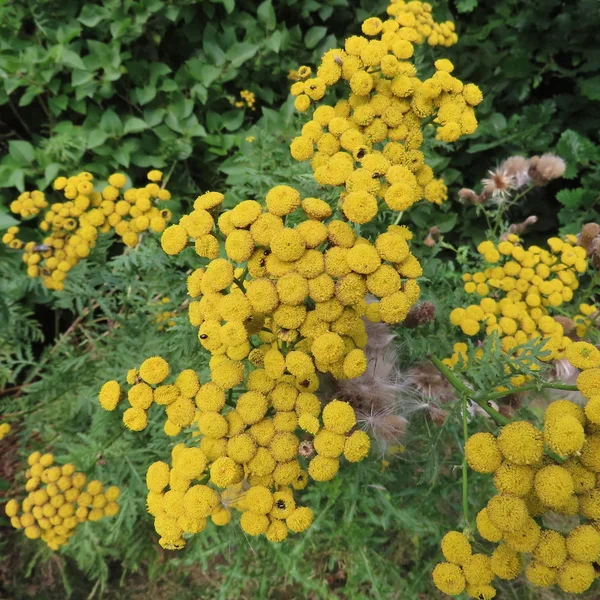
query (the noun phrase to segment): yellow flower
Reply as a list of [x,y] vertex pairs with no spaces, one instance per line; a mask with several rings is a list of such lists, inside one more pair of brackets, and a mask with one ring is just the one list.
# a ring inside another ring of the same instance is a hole
[[494,574],[492,570],[490,557],[483,554],[474,554],[467,558],[462,566],[463,572],[467,583],[474,585],[487,585],[493,580]]
[[139,376],[147,383],[153,385],[161,383],[169,374],[169,366],[166,360],[158,356],[154,356],[145,360],[140,367],[139,372]]
[[529,564],[526,569],[525,574],[528,580],[536,586],[543,587],[548,587],[556,583],[557,577],[557,569],[549,567],[541,563],[532,561]]
[[249,391],[240,395],[237,400],[236,409],[245,424],[251,424],[259,422],[265,416],[268,406],[266,398],[262,393],[255,391]]
[[441,541],[441,549],[444,556],[448,562],[460,565],[462,565],[468,561],[472,554],[472,549],[470,543],[465,535],[457,531],[450,531],[444,535]]
[[111,411],[115,409],[120,399],[121,393],[121,389],[119,383],[113,380],[104,384],[100,390],[98,398],[101,405],[104,410]]
[[562,591],[569,593],[581,594],[587,590],[592,584],[596,577],[595,570],[591,562],[578,562],[571,560],[567,560],[558,572],[557,582]]
[[[572,454],[579,452],[583,447],[585,440],[584,430],[581,423],[576,417],[567,414],[561,417],[556,417],[546,421],[544,429],[544,436],[545,442],[549,445],[552,450],[562,457],[566,457]],[[585,410],[587,415],[589,403]]]
[[327,404],[323,410],[322,419],[325,428],[335,433],[344,434],[354,427],[356,423],[356,416],[353,408],[349,403],[337,400],[333,400]]
[[532,465],[540,462],[543,452],[543,438],[542,433],[529,422],[521,421],[517,421],[509,424],[503,427],[498,437],[498,444],[502,453],[507,460],[519,465]]
[[140,431],[144,429],[147,425],[148,421],[146,411],[140,408],[133,407],[126,410],[123,415],[123,421],[127,428],[133,431]]
[[600,389],[600,368],[591,368],[583,371],[577,376],[576,384],[582,395],[587,398],[591,398],[599,393]]
[[563,467],[556,465],[550,465],[541,469],[536,473],[534,486],[537,495],[543,503],[551,508],[557,509],[566,504],[574,491],[573,481],[569,472]]
[[313,513],[311,509],[307,507],[297,507],[286,519],[286,525],[291,531],[299,533],[305,531],[312,524],[313,518]]
[[588,369],[600,367],[600,351],[594,345],[581,341],[570,344],[566,349],[565,356],[570,363],[575,367],[579,369]]
[[470,467],[474,470],[481,473],[491,473],[497,470],[502,463],[502,455],[495,437],[489,433],[477,433],[469,437],[465,446],[465,456]]
[[538,562],[548,567],[557,568],[561,567],[567,558],[567,551],[565,539],[559,532],[551,530],[546,530],[542,532],[533,554],[534,559]]
[[339,469],[339,460],[336,458],[328,458],[323,456],[317,455],[310,461],[308,471],[313,480],[318,481],[329,481],[336,475]]
[[188,234],[185,228],[180,225],[171,225],[163,231],[161,238],[161,246],[165,253],[172,255],[178,254],[188,245]]
[[501,531],[507,533],[512,533],[516,531],[525,524],[529,515],[524,501],[520,498],[504,494],[500,494],[492,497],[487,504],[487,514],[492,524]]
[[492,542],[499,542],[503,537],[504,533],[492,523],[487,512],[487,508],[483,508],[477,515],[476,520],[477,529],[482,538]]
[[435,586],[444,593],[453,596],[461,594],[465,590],[466,580],[460,567],[454,564],[448,563],[438,563],[435,567],[432,575]]
[[527,495],[532,490],[534,479],[534,470],[527,466],[513,464],[509,462],[504,462],[496,471],[494,477],[494,484],[500,493],[508,494],[522,497]]

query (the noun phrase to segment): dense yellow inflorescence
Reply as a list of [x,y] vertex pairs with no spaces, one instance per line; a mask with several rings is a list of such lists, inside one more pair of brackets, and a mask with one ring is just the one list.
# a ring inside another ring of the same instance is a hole
[[[40,230],[47,236],[39,243],[18,239],[19,227],[10,227],[1,239],[3,243],[14,249],[24,249],[23,260],[27,266],[27,273],[31,278],[40,277],[47,288],[53,290],[62,290],[69,271],[81,260],[88,256],[95,245],[99,233],[107,233],[114,229],[126,246],[134,246],[138,244],[141,232],[149,230],[159,233],[164,230],[171,217],[171,212],[167,209],[157,207],[157,203],[171,199],[170,192],[159,185],[163,175],[160,171],[154,170],[148,173],[149,183],[142,188],[126,188],[127,178],[123,173],[116,173],[110,176],[107,184],[98,192],[91,173],[83,172],[71,177],[58,177],[53,184],[54,190],[63,194],[64,200],[50,205],[39,225]],[[24,218],[35,215],[49,204],[41,191],[30,193],[31,198],[39,198],[39,209],[35,211],[25,207],[24,193],[10,205],[11,210]]]
[[[368,434],[356,429],[356,414],[349,404],[335,400],[324,404],[318,394],[322,376],[351,380],[366,372],[366,322],[402,323],[420,296],[421,266],[410,250],[411,231],[396,224],[369,239],[360,235],[360,225],[370,222],[382,208],[403,211],[422,197],[438,204],[446,197],[446,186],[434,177],[421,152],[423,119],[431,116],[439,126],[438,138],[450,141],[477,128],[472,107],[481,101],[480,91],[453,78],[450,60],[436,61],[436,76],[422,83],[410,62],[414,43],[450,44],[456,39],[449,24],[434,24],[426,3],[392,3],[388,22],[370,18],[363,25],[364,35],[383,39],[349,38],[345,50],[327,52],[314,79],[307,66],[297,69],[296,106],[318,99],[340,78],[347,78],[353,91],[348,101],[316,108],[312,120],[292,144],[291,153],[297,160],[312,158],[317,183],[346,187],[335,208],[321,198],[305,197],[288,185],[274,186],[262,199],[242,201],[230,210],[223,210],[224,195],[211,190],[196,198],[192,211],[162,232],[162,249],[171,257],[193,248],[202,265],[187,277],[190,322],[198,329],[198,341],[210,354],[210,379],[201,384],[195,371],[185,370],[168,384],[169,366],[164,359],[154,356],[127,374],[129,407],[122,416],[127,427],[138,432],[147,426],[149,409],[153,403],[165,405],[165,432],[171,436],[194,424],[191,446],[176,445],[171,464],[155,463],[148,471],[148,506],[164,548],[181,548],[186,536],[203,530],[208,516],[218,525],[229,523],[231,507],[241,511],[240,526],[249,535],[265,535],[271,541],[283,541],[289,531],[301,532],[311,524],[312,510],[296,506],[292,489],[302,489],[309,480],[328,481],[337,474],[342,456],[351,463],[367,457],[370,445]],[[98,398],[105,409],[114,410],[124,394],[117,380],[105,383]]]
[[[493,474],[497,493],[477,515],[476,526],[481,538],[498,545],[491,556],[472,553],[470,541],[460,532],[449,532],[442,541],[442,551],[447,562],[438,564],[433,573],[434,584],[442,591],[450,595],[457,595],[465,591],[473,598],[493,598],[496,592],[491,584],[494,578],[513,580],[524,571],[527,579],[535,586],[546,587],[557,584],[563,592],[579,594],[585,592],[597,578],[594,566],[600,559],[600,375],[600,350],[587,342],[575,342],[566,348],[566,358],[574,368],[581,369],[576,385],[587,401],[585,408],[567,400],[552,401],[545,411],[542,431],[527,421],[516,421],[504,426],[497,437],[489,433],[476,433],[469,438],[465,448],[465,456],[470,467],[477,472]],[[549,512],[573,518],[574,524],[569,534],[545,528],[537,521]]]
[[[316,394],[318,382],[313,379],[308,387],[290,373],[271,377],[265,369],[252,370],[245,382],[247,390],[238,396],[235,405],[225,391],[241,383],[239,368],[232,371],[230,363],[221,371],[216,367],[212,380],[202,384],[194,370],[181,371],[172,384],[164,382],[169,374],[169,365],[160,357],[152,357],[127,374],[129,407],[123,414],[124,425],[135,431],[143,430],[148,422],[147,411],[153,403],[164,405],[167,416],[165,433],[176,436],[183,428],[195,425],[191,441],[200,438],[200,444],[189,447],[179,443],[172,451],[172,467],[162,461],[152,464],[147,471],[148,510],[155,518],[155,527],[163,547],[177,550],[186,544],[181,535],[198,533],[204,529],[209,516],[216,525],[226,525],[230,520],[233,507],[241,512],[240,525],[248,535],[265,534],[270,541],[283,541],[289,532],[302,532],[312,523],[312,510],[295,505],[293,490],[303,489],[310,479],[327,482],[337,474],[342,456],[349,462],[359,462],[369,453],[370,441],[366,433],[356,429],[356,415],[349,403],[333,400],[324,407]],[[117,381],[109,381],[100,389],[99,400],[104,410],[115,410],[121,398],[121,387]]]
[[300,67],[297,72],[298,81],[291,88],[297,110],[304,112],[324,98],[328,88],[344,80],[350,88],[349,95],[333,105],[320,104],[302,129],[302,134],[291,142],[291,154],[298,161],[310,160],[316,181],[323,186],[345,186],[339,201],[345,217],[353,223],[364,224],[374,219],[381,207],[402,212],[421,199],[438,204],[448,197],[444,181],[434,179],[433,171],[425,162],[422,150],[424,120],[435,122],[437,140],[454,143],[461,135],[473,134],[477,127],[474,107],[482,101],[481,91],[473,84],[465,85],[451,74],[455,67],[448,59],[435,61],[435,74],[426,80],[420,80],[413,62],[414,45],[423,43],[451,45],[457,39],[451,23],[439,25],[432,21],[430,5],[419,2],[395,2],[388,7],[389,19],[368,18],[362,25],[363,36],[352,36],[345,41],[344,48],[330,50],[324,56],[314,78],[309,67]]
[[10,424],[6,422],[2,423],[0,423],[0,441],[10,433],[12,429]]
[[55,465],[53,454],[42,454],[37,451],[28,456],[28,467],[26,474],[25,490],[29,494],[20,502],[13,498],[6,503],[5,512],[14,528],[23,530],[26,537],[30,539],[42,539],[53,551],[64,545],[74,533],[78,524],[87,521],[97,521],[104,517],[115,517],[119,511],[118,499],[121,493],[117,486],[111,486],[105,489],[99,480],[88,481],[86,474],[76,471],[74,464]]
[[[565,240],[553,237],[548,240],[549,251],[533,245],[525,249],[519,237],[511,233],[508,239],[497,244],[487,241],[480,244],[477,249],[484,257],[489,266],[479,272],[463,274],[465,292],[481,297],[480,303],[470,305],[465,308],[455,308],[450,315],[450,322],[461,329],[464,334],[471,337],[483,333],[488,336],[495,332],[499,335],[503,349],[507,351],[537,338],[545,340],[543,361],[548,361],[562,358],[571,340],[565,334],[563,326],[552,315],[552,310],[573,300],[573,291],[579,287],[578,276],[587,271],[586,250],[578,245],[575,236],[567,236]],[[460,357],[460,350],[445,362],[450,366],[456,365]]]

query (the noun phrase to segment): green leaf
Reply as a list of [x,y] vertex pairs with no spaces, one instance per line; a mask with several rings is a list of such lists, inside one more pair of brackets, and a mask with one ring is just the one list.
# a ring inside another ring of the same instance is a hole
[[563,132],[556,147],[557,154],[566,161],[567,167],[563,177],[571,179],[576,177],[580,168],[589,165],[591,161],[600,159],[600,150],[589,139],[570,129]]
[[272,0],[265,0],[258,6],[257,13],[258,21],[265,26],[267,30],[275,29],[276,25],[276,16],[275,11],[273,7]]
[[240,128],[243,122],[244,118],[244,110],[232,110],[224,113],[221,116],[223,126],[229,131],[234,131]]
[[197,59],[190,59],[186,64],[193,79],[202,83],[207,88],[219,77],[222,72],[222,69],[210,64],[206,64],[205,60]]
[[259,45],[248,42],[239,42],[235,44],[227,51],[226,56],[231,62],[232,66],[237,67],[241,66],[245,62],[253,57],[259,49]]
[[123,126],[120,118],[113,110],[109,109],[110,110],[105,111],[100,120],[99,126],[104,132],[113,137],[121,136],[123,132]]
[[145,121],[148,127],[155,127],[163,121],[166,110],[163,108],[146,108],[143,113]]
[[472,12],[478,5],[478,0],[456,0],[456,6],[458,13],[465,13]]
[[308,49],[313,49],[325,35],[327,32],[327,28],[322,26],[314,26],[309,29],[304,38],[304,43]]
[[144,105],[150,102],[156,97],[157,91],[155,86],[150,84],[142,88],[136,88],[135,91],[139,104]]
[[591,78],[579,80],[578,83],[579,89],[581,94],[591,100],[596,101],[600,100],[600,75]]
[[138,133],[148,128],[148,126],[145,121],[139,118],[133,116],[129,116],[125,119],[124,128],[124,134],[133,133]]
[[9,146],[9,154],[18,164],[22,165],[26,164],[29,165],[35,160],[35,151],[33,145],[27,141],[19,140],[11,140],[8,142]]
[[72,71],[71,83],[73,87],[77,87],[85,84],[91,81],[94,77],[94,73],[89,71],[84,71],[76,69]]
[[63,167],[57,163],[50,163],[45,167],[44,174],[44,181],[46,187],[55,179],[60,171]]
[[11,227],[19,224],[19,221],[9,214],[4,212],[0,211],[0,230],[5,230]]
[[62,56],[60,62],[65,65],[74,69],[86,70],[86,68],[80,56],[75,52],[69,49],[64,48],[62,52]]
[[34,98],[44,92],[43,88],[35,86],[29,86],[19,100],[19,106],[22,107],[30,105]]
[[95,27],[102,21],[106,19],[109,15],[108,9],[102,6],[90,3],[86,3],[83,8],[78,19],[82,24],[88,27]]
[[87,146],[89,149],[93,149],[103,145],[108,138],[108,134],[100,129],[94,129],[88,133],[87,140]]
[[265,40],[265,46],[269,49],[275,53],[279,53],[282,43],[283,37],[282,32],[278,30],[273,32],[271,36]]
[[222,3],[227,13],[227,14],[231,14],[234,11],[235,7],[235,0],[221,0]]
[[569,208],[584,208],[593,204],[597,195],[594,191],[581,188],[577,188],[575,189],[564,189],[559,191],[556,196],[560,203]]

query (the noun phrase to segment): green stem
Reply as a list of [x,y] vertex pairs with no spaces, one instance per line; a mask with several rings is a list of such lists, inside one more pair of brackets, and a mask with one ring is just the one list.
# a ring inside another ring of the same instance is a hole
[[488,404],[489,400],[488,398],[480,399],[474,396],[474,392],[470,389],[439,359],[433,355],[429,355],[430,359],[438,369],[446,378],[453,387],[462,395],[475,402],[499,424],[504,425],[508,424],[511,421],[505,417]]
[[466,456],[466,445],[468,438],[467,404],[467,398],[464,394],[461,398],[462,406],[463,434],[463,438],[464,442],[463,447],[462,478],[462,500],[463,518],[466,528],[469,523],[468,498],[468,466]]
[[403,212],[405,211],[400,211],[398,214],[398,215],[393,224],[396,225],[398,225],[403,215]]
[[574,385],[554,383],[550,383],[534,384],[530,384],[510,389],[505,391],[495,392],[487,395],[483,398],[475,399],[477,402],[494,400],[502,398],[512,394],[520,393],[530,391],[540,391],[543,389],[557,389],[569,391],[578,391],[578,388]]

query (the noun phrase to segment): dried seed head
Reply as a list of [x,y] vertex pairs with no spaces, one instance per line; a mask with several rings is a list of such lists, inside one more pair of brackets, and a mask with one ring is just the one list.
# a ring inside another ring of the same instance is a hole
[[563,159],[553,154],[545,154],[540,157],[535,156],[530,159],[529,174],[534,184],[538,186],[544,186],[552,180],[561,177],[564,173],[566,169],[566,164]]
[[404,327],[412,329],[434,321],[436,316],[436,310],[435,305],[431,302],[422,302],[412,307],[409,312],[405,320],[402,324]]
[[515,234],[520,235],[524,233],[527,229],[529,227],[533,225],[538,222],[538,217],[534,215],[531,215],[524,221],[520,223],[514,223],[510,225],[507,231],[501,238],[502,240],[506,240],[510,234]]
[[306,458],[314,456],[314,448],[313,443],[307,440],[300,443],[298,448],[298,452],[301,456]]
[[600,237],[600,226],[596,223],[586,223],[583,227],[581,232],[578,237],[578,244],[583,247],[589,252],[591,245],[595,238]]
[[521,188],[530,181],[529,170],[530,160],[522,156],[512,156],[505,160],[502,166],[504,170],[509,176],[514,178],[517,188]]
[[480,204],[484,203],[486,199],[485,199],[480,196],[474,191],[470,189],[466,188],[462,188],[458,193],[459,198],[464,202],[468,204],[474,204],[472,205]]
[[510,174],[501,166],[494,171],[489,171],[487,178],[482,179],[483,190],[481,196],[486,198],[490,198],[495,203],[500,204],[506,201],[510,195],[511,191],[517,188],[517,183],[515,177]]

